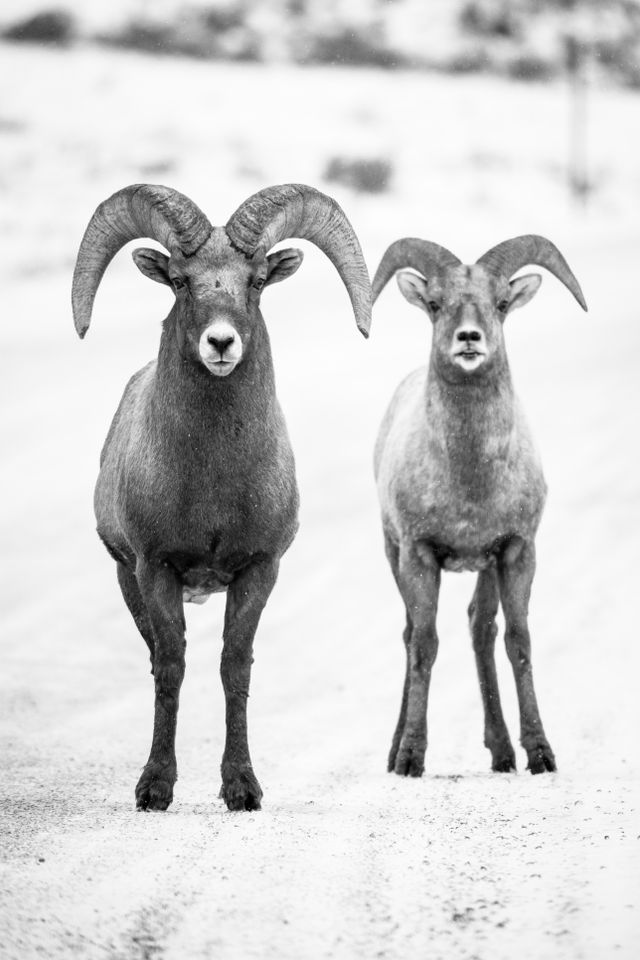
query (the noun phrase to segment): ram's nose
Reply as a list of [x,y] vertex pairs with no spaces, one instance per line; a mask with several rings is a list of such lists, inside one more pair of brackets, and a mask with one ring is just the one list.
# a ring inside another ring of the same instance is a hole
[[452,342],[452,352],[456,354],[460,352],[477,352],[482,353],[486,352],[486,339],[483,331],[476,323],[468,320],[464,320],[457,325],[453,333]]
[[207,336],[207,341],[219,354],[221,359],[222,358],[227,348],[235,342],[235,336],[234,334],[223,336],[217,336],[210,332]]
[[464,327],[457,330],[455,336],[457,341],[464,343],[479,343],[482,339],[482,334],[477,328],[469,327]]

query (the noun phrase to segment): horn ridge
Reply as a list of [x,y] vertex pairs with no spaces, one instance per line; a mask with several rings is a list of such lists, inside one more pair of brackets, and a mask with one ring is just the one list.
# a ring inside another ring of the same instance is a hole
[[446,268],[460,265],[461,260],[446,248],[438,244],[418,238],[407,237],[394,241],[385,251],[374,276],[372,287],[373,291],[372,296],[374,302],[393,275],[400,269],[411,268],[426,276],[430,274]]
[[[298,220],[302,218],[305,197],[320,193],[314,188],[301,184],[284,184],[265,188],[253,194],[240,205],[228,220],[225,229],[233,246],[247,256],[253,256],[259,247],[263,247],[266,253],[275,243],[294,235],[286,232],[288,228],[288,219]],[[292,218],[286,216],[292,213],[297,214]]]
[[582,308],[587,311],[587,305],[579,283],[559,249],[548,239],[539,235],[531,234],[508,239],[493,247],[480,257],[476,262],[491,273],[510,279],[516,271],[529,264],[541,266],[548,270],[570,291]]
[[367,337],[371,320],[371,292],[369,276],[358,238],[343,210],[334,199],[306,184],[293,183],[267,187],[251,196],[241,204],[228,220],[225,229],[232,246],[250,258],[260,249],[266,254],[276,243],[289,238],[297,238],[310,241],[325,253],[337,270],[349,294],[358,328]]
[[116,253],[130,240],[149,237],[162,244],[171,252],[179,250],[186,256],[192,256],[209,237],[212,227],[204,213],[188,197],[169,187],[149,184],[133,184],[116,192],[99,205],[90,220],[81,242],[74,271],[72,290],[72,303],[75,326],[80,337],[84,337],[89,326],[94,299],[104,272]]

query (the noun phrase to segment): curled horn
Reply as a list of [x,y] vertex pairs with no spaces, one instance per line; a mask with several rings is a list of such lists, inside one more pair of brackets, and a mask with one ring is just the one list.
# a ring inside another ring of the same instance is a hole
[[503,242],[492,248],[479,258],[477,263],[495,275],[500,275],[508,279],[523,266],[530,264],[542,266],[548,270],[569,289],[585,312],[587,307],[580,285],[560,252],[551,241],[539,235],[523,235]]
[[435,243],[416,238],[403,238],[392,243],[385,252],[376,271],[373,282],[373,303],[375,301],[391,277],[400,269],[411,268],[417,271],[426,277],[443,268],[460,265],[461,261],[447,249]]
[[118,191],[98,206],[87,227],[80,246],[73,276],[72,301],[75,327],[80,337],[84,337],[90,325],[93,302],[102,277],[108,265],[117,252],[128,242],[134,239],[148,237],[160,243],[171,252],[178,250],[188,256],[196,252],[211,233],[212,227],[205,215],[190,199],[177,191],[164,186],[145,184],[134,184]]
[[249,197],[233,214],[226,225],[225,230],[233,246],[250,258],[260,249],[266,254],[277,242],[290,238],[304,239],[313,243],[326,254],[336,268],[349,294],[358,328],[364,336],[368,337],[371,320],[371,290],[368,272],[357,236],[342,209],[333,199],[309,186],[301,184],[285,184],[264,189]]

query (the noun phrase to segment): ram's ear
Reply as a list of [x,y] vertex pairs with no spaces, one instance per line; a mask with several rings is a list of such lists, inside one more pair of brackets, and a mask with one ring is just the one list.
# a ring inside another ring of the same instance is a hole
[[295,273],[301,264],[303,259],[304,254],[301,250],[294,248],[289,248],[274,252],[267,257],[267,275],[265,281],[265,286],[273,283],[282,281]]
[[512,310],[523,306],[530,301],[537,292],[542,282],[542,277],[538,274],[528,274],[514,279],[509,284],[509,300],[508,313]]
[[408,270],[401,270],[396,275],[396,280],[400,290],[409,303],[425,310],[428,297],[427,288],[427,282],[424,278],[413,272]]
[[157,282],[171,286],[171,282],[168,271],[169,257],[160,251],[150,248],[137,248],[132,253],[132,257],[139,270],[147,277]]

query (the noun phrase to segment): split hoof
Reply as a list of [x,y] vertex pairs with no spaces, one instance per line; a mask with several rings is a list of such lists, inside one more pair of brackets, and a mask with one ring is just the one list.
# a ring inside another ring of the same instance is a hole
[[220,791],[220,796],[224,801],[230,811],[253,811],[261,809],[262,790],[251,768],[226,770],[223,768],[223,781]]
[[145,768],[135,789],[136,805],[138,810],[154,810],[162,811],[167,809],[173,800],[173,789],[177,776],[175,768],[150,762]]
[[557,768],[554,754],[549,745],[540,745],[531,750],[527,751],[528,757],[528,763],[527,767],[533,775],[548,772],[555,772]]
[[393,748],[389,756],[388,767],[389,772],[393,772],[400,776],[421,777],[424,771],[424,759],[426,747],[421,745],[409,744],[402,744],[402,741],[395,755]]
[[503,746],[492,751],[492,771],[502,773],[516,772],[516,760],[514,750],[510,743]]
[[514,758],[505,758],[492,761],[492,772],[507,773],[516,772],[516,764]]

